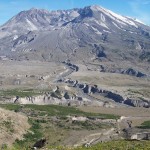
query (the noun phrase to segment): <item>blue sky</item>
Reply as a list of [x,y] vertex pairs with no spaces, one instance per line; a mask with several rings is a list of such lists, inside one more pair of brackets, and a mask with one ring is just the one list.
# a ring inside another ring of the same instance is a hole
[[111,10],[122,15],[127,16],[128,16],[139,19],[140,20],[149,25],[150,25],[150,0],[53,0],[55,1],[51,0],[0,0],[0,25],[4,23],[13,16],[23,10],[27,10],[34,7],[35,8],[41,8],[50,10],[65,9],[77,8],[81,8],[85,6],[92,5],[99,5],[106,8]]

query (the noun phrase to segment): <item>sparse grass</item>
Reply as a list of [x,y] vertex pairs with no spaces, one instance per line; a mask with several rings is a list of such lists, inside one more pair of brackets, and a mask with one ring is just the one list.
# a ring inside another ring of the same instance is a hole
[[31,89],[21,90],[17,89],[13,89],[11,90],[6,90],[0,91],[0,96],[3,97],[1,96],[6,97],[10,97],[15,96],[24,97],[31,96],[40,95],[41,93],[41,92]]
[[21,105],[13,104],[0,104],[0,107],[8,110],[17,112],[21,109]]
[[14,145],[16,149],[21,147],[27,149],[29,149],[29,147],[32,147],[34,143],[43,137],[47,137],[48,142],[48,146],[51,145],[56,146],[61,144],[65,138],[69,136],[69,131],[76,130],[83,130],[81,129],[88,130],[95,130],[104,128],[108,128],[111,127],[107,124],[97,123],[95,123],[91,121],[89,122],[85,121],[81,122],[73,123],[71,119],[69,120],[67,116],[82,116],[89,117],[94,119],[98,118],[103,119],[115,119],[119,118],[119,116],[95,113],[89,113],[85,112],[73,107],[60,106],[56,105],[26,105],[6,104],[0,104],[0,107],[10,110],[21,112],[28,116],[29,120],[28,120],[31,126],[30,130],[24,135],[24,139],[22,140],[17,139],[14,144]]
[[34,144],[35,142],[43,137],[42,130],[42,128],[39,122],[30,118],[29,120],[28,120],[31,126],[30,130],[23,136],[24,139],[23,140],[19,140],[17,139],[14,144],[14,145],[16,148],[19,147],[26,147],[27,149],[33,146],[33,142]]
[[139,95],[141,100],[142,96],[149,98],[150,96],[150,92],[149,88],[147,88],[143,89],[145,88],[137,90],[133,89],[129,89],[126,91],[128,91],[130,95]]
[[[67,129],[65,132],[65,126],[60,127],[56,125],[58,123],[57,122],[53,124],[47,120],[46,121],[46,117],[48,118],[54,116],[59,116],[59,118],[63,121],[61,122],[65,122],[67,118],[66,116],[68,115],[87,116],[107,118],[112,118],[112,116],[100,114],[94,113],[86,113],[77,109],[72,107],[68,107],[51,105],[42,106],[36,105],[24,105],[23,107],[19,105],[7,104],[8,105],[2,104],[0,106],[1,107],[11,110],[21,109],[21,108],[29,111],[29,112],[34,110],[37,116],[33,117],[29,116],[29,122],[31,126],[30,130],[24,135],[24,139],[22,140],[17,140],[15,141],[13,150],[18,150],[22,149],[25,150],[29,150],[31,146],[32,147],[35,142],[45,136],[49,138],[49,142],[51,140],[52,143],[47,145],[46,147],[47,147],[51,150],[53,149],[58,150],[150,150],[150,142],[148,141],[116,141],[106,142],[95,145],[88,148],[84,147],[73,148],[73,147],[69,148],[65,147],[56,147],[54,146],[61,145],[61,142],[65,137],[67,133]],[[84,122],[79,122],[75,125],[80,126],[81,126],[81,128],[89,130],[92,130],[92,124],[88,123],[86,121]],[[145,126],[150,127],[150,121],[142,123]],[[44,113],[44,115],[40,116],[39,113]],[[48,146],[52,145],[51,144],[55,147],[53,148]],[[117,118],[117,116],[113,116],[113,117]],[[100,123],[100,127],[101,129],[101,125]]]
[[128,89],[128,93],[129,92],[137,94],[141,94],[139,91],[131,89]]
[[[119,117],[120,116],[109,114],[105,114],[93,113],[85,112],[73,107],[69,107],[56,105],[33,105],[29,104],[31,105],[24,105],[23,108],[28,108],[34,110],[40,111],[41,115],[42,117],[42,115],[46,115],[47,114],[49,116],[65,116],[69,115],[74,116],[82,116],[98,118],[105,119],[118,119]],[[11,104],[0,104],[0,107],[10,110],[19,111],[22,107],[21,105]]]
[[75,150],[150,150],[150,142],[148,141],[127,141],[121,140],[123,141],[115,141],[107,142],[100,144],[98,144],[94,146],[88,148],[84,147],[72,149]]
[[141,126],[137,127],[139,128],[144,129],[150,129],[150,121],[146,121],[142,123]]
[[144,61],[150,62],[150,52],[145,52],[141,55],[140,56],[139,58],[143,61],[146,60]]
[[14,128],[12,127],[14,127],[12,122],[10,121],[12,120],[7,120],[6,122],[4,119],[4,121],[0,123],[0,129],[1,127],[6,129],[8,131],[6,132],[13,133],[14,132]]
[[106,124],[102,123],[95,123],[88,121],[76,121],[72,123],[74,124],[72,125],[77,125],[77,126],[80,130],[84,129],[89,130],[93,130],[105,128],[105,129],[111,126],[107,126],[109,125],[105,123]]
[[52,92],[52,89],[50,88],[48,89],[40,89],[42,90],[34,89],[18,89],[4,90],[0,90],[0,97],[8,97],[17,96],[22,97],[37,96],[43,94],[46,92]]
[[[115,141],[100,143],[93,146],[87,147],[84,146],[75,148],[71,147],[66,147],[60,146],[54,147],[52,146],[48,147],[48,150],[150,150],[150,141],[129,141],[121,140],[119,141]],[[20,150],[19,148],[17,149],[12,149],[15,150]],[[29,149],[25,149],[23,150],[27,150]],[[23,149],[23,147],[20,148]]]

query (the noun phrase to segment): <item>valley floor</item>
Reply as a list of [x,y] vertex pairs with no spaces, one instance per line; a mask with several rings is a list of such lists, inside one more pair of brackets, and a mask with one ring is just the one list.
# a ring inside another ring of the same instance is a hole
[[[14,146],[17,150],[21,147],[28,149],[41,139],[45,137],[46,141],[44,148],[61,146],[72,147],[84,146],[76,149],[83,150],[89,145],[93,147],[86,148],[91,150],[102,149],[110,150],[114,149],[118,146],[118,150],[133,149],[132,145],[136,145],[138,150],[138,148],[145,149],[142,144],[143,142],[147,148],[150,144],[148,141],[135,142],[125,141],[122,139],[131,139],[132,135],[139,133],[150,132],[149,122],[150,120],[150,108],[145,108],[149,102],[150,79],[148,77],[142,78],[133,77],[133,76],[116,73],[99,72],[99,70],[91,68],[88,65],[80,64],[45,62],[31,61],[33,62],[23,61],[20,62],[16,61],[1,61],[0,76],[0,105],[2,113],[0,125],[2,132],[0,139],[0,145],[4,147]],[[131,105],[123,103],[127,97],[136,100],[135,106],[140,104],[141,107],[134,107]],[[143,127],[143,122],[149,125]],[[23,124],[18,124],[21,119]],[[116,140],[115,141],[106,143],[104,142]],[[17,127],[20,131],[16,130]]]

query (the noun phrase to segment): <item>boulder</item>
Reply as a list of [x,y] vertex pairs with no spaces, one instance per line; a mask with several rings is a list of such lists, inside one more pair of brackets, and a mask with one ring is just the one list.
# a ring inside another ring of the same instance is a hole
[[131,139],[134,140],[150,140],[150,132],[144,132],[142,133],[138,133],[131,136]]
[[40,148],[44,147],[46,143],[46,139],[44,138],[42,139],[41,139],[34,144],[33,146],[36,150],[36,148]]
[[123,74],[125,74],[138,77],[142,77],[146,76],[146,75],[142,73],[131,68],[128,69],[121,72]]
[[116,102],[122,103],[123,101],[124,103],[124,98],[120,95],[112,92],[110,91],[109,91],[106,96],[108,98],[112,99]]
[[66,93],[65,91],[64,96],[65,99],[70,99],[70,97],[67,91]]
[[150,106],[150,101],[144,100],[138,100],[132,99],[128,99],[124,101],[124,105],[125,104],[135,107],[142,107],[149,108]]

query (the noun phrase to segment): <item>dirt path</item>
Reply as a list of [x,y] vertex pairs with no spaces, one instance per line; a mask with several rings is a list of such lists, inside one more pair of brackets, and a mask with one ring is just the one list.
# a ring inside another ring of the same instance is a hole
[[76,147],[84,145],[88,147],[89,146],[95,144],[99,142],[107,141],[111,140],[111,139],[115,134],[116,136],[115,129],[113,128],[109,129],[105,129],[100,131],[100,132],[92,134],[90,134],[81,139],[79,143],[78,141],[78,143],[74,145]]

